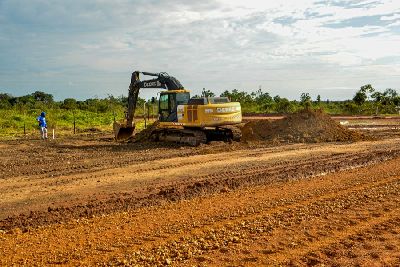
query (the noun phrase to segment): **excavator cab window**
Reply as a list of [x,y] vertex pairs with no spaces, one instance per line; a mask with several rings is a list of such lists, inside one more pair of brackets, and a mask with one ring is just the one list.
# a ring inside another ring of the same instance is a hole
[[159,109],[160,121],[163,122],[176,122],[178,121],[177,116],[177,106],[187,104],[187,101],[188,103],[190,97],[189,93],[161,93],[160,98],[159,105]]
[[184,105],[188,104],[188,102],[190,98],[190,94],[187,92],[183,92],[185,93],[177,93],[176,95],[176,99],[177,105]]
[[169,115],[169,95],[167,94],[162,94],[160,95],[159,106],[159,111],[160,121],[167,121],[167,119]]

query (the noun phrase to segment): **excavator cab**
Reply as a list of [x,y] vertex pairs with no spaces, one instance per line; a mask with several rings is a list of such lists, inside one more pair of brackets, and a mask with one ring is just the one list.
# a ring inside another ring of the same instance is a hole
[[190,94],[188,91],[184,90],[170,90],[172,91],[167,91],[161,92],[159,102],[159,118],[160,122],[176,122],[178,121],[177,110],[178,105],[186,105],[188,102],[190,98]]

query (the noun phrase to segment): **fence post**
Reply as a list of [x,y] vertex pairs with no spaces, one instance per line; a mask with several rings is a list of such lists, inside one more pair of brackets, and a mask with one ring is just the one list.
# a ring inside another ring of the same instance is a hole
[[144,128],[146,129],[147,128],[146,121],[146,102],[144,102],[143,110],[144,124]]
[[73,121],[74,119],[73,124],[73,132],[75,135],[76,131],[76,124],[75,111],[73,111]]
[[150,104],[148,104],[147,109],[147,116],[149,122],[150,120]]
[[26,111],[24,111],[24,135],[26,135],[26,120],[25,122],[26,118]]

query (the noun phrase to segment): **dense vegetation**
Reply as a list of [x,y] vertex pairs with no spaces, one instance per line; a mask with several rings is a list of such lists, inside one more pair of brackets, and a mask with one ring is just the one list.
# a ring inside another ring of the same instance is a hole
[[[368,115],[391,114],[398,114],[400,106],[400,97],[395,89],[387,89],[382,92],[376,90],[369,84],[361,87],[355,94],[352,100],[336,101],[322,100],[320,94],[313,100],[308,93],[301,93],[299,101],[291,100],[279,96],[279,95],[272,97],[268,92],[264,92],[260,89],[254,92],[249,93],[244,91],[239,91],[235,89],[231,91],[225,91],[220,95],[229,97],[233,101],[240,101],[244,113],[279,113],[281,114],[294,112],[305,107],[320,108],[329,114],[334,115],[342,114],[343,115]],[[214,93],[208,90],[203,90],[203,95],[210,96],[215,96]]]
[[[70,98],[65,99],[62,101],[54,101],[53,96],[49,94],[39,91],[37,91],[31,94],[19,97],[15,97],[8,94],[0,93],[0,135],[5,135],[27,133],[34,133],[37,129],[37,124],[36,119],[42,111],[46,111],[49,128],[56,128],[59,133],[67,131],[72,133],[75,127],[76,132],[91,132],[101,130],[110,130],[114,119],[118,120],[124,117],[124,112],[127,105],[127,97],[122,97],[116,98],[112,96],[102,99],[88,99],[84,101],[80,101]],[[139,99],[138,107],[136,115],[143,114],[143,104],[145,100]]]
[[[62,131],[73,131],[75,125],[76,131],[80,132],[110,129],[114,120],[124,118],[124,112],[127,105],[127,97],[117,97],[109,96],[103,99],[90,99],[79,101],[72,98],[68,98],[61,101],[55,101],[52,95],[39,91],[30,94],[18,97],[0,92],[0,135],[32,133],[37,129],[36,117],[43,111],[47,112],[47,118],[50,127]],[[400,105],[400,97],[395,89],[387,89],[382,92],[374,89],[370,84],[361,87],[351,100],[339,101],[322,100],[320,96],[313,100],[308,93],[302,93],[299,100],[291,100],[278,96],[271,96],[268,92],[264,92],[260,89],[250,93],[236,89],[224,92],[220,95],[228,97],[233,101],[240,101],[243,113],[274,113],[281,114],[294,112],[305,107],[322,108],[329,114],[358,115],[399,114]],[[153,118],[157,113],[157,104],[147,101],[147,110]],[[135,115],[144,116],[143,106],[146,101],[140,97]],[[203,90],[203,96],[216,96],[211,90]]]

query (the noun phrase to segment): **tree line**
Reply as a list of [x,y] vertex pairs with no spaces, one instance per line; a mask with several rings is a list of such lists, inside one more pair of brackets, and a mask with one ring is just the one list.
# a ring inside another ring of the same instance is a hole
[[[127,106],[128,98],[124,96],[116,97],[110,95],[107,97],[102,99],[98,98],[92,98],[81,101],[71,98],[67,98],[61,101],[55,101],[53,95],[40,91],[35,91],[34,93],[18,97],[13,96],[5,93],[0,93],[0,109],[16,109],[20,110],[37,109],[41,110],[50,109],[80,110],[101,113],[105,113],[115,111]],[[138,105],[142,104],[146,101],[141,98],[138,99]]]
[[[291,113],[307,107],[324,109],[328,114],[361,115],[398,114],[400,109],[400,97],[395,89],[388,88],[381,92],[375,89],[371,84],[361,86],[352,99],[339,101],[322,100],[320,94],[314,99],[307,93],[301,93],[298,100],[290,100],[279,95],[271,96],[268,92],[264,92],[260,89],[252,92],[240,91],[236,89],[224,91],[221,95],[229,98],[233,101],[237,101],[241,103],[243,111],[249,113]],[[216,96],[212,91],[203,89],[202,96]]]
[[[399,113],[400,105],[400,97],[396,90],[391,88],[380,91],[376,90],[371,84],[367,84],[360,87],[352,99],[341,101],[336,101],[322,100],[320,94],[313,100],[308,93],[303,93],[299,96],[299,100],[290,100],[278,95],[272,96],[267,92],[260,89],[252,92],[240,91],[236,89],[224,91],[220,96],[228,97],[232,101],[236,101],[241,102],[243,113],[277,113],[281,114],[294,112],[305,107],[320,108],[324,109],[327,113],[334,114],[359,115],[388,114],[395,114]],[[19,111],[36,110],[66,110],[70,111],[78,110],[99,113],[122,113],[127,106],[128,99],[124,96],[116,97],[110,95],[103,99],[97,98],[92,98],[81,101],[71,98],[67,98],[61,101],[55,101],[53,95],[40,91],[35,91],[34,93],[18,97],[4,93],[0,93],[0,109],[5,110],[15,109]],[[139,98],[137,106],[138,108],[136,114],[144,114],[143,105],[146,101],[150,108],[149,111],[154,114],[156,105],[149,100]],[[216,96],[216,94],[210,90],[203,89],[202,96]]]

